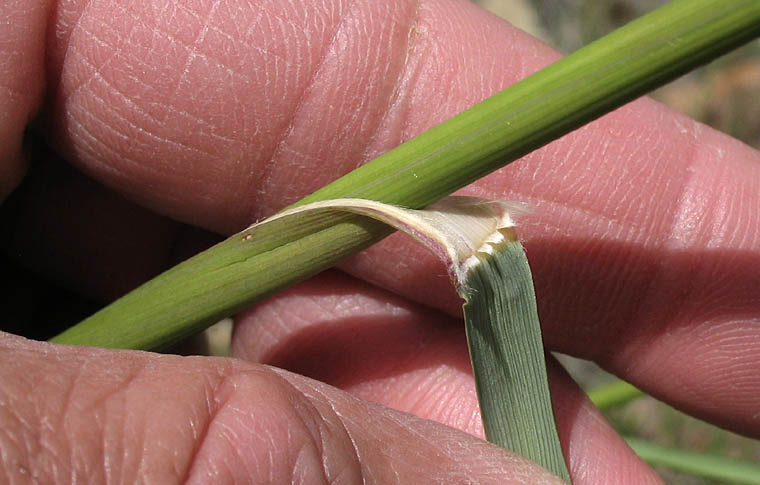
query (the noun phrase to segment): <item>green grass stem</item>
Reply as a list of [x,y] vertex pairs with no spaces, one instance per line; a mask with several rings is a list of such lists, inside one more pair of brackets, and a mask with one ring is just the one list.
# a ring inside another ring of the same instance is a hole
[[[306,202],[343,197],[367,198],[419,209],[590,121],[760,35],[760,0],[676,0],[583,48],[440,125],[403,144],[298,202]],[[382,224],[355,217],[316,225],[282,240],[270,234],[269,240],[252,243],[239,233],[163,274],[51,340],[56,343],[159,350],[258,300],[327,268],[389,234]]]

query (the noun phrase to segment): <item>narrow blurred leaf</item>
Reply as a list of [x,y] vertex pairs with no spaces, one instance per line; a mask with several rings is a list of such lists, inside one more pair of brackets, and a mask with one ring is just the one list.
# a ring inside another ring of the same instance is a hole
[[589,391],[588,395],[590,399],[599,409],[604,410],[620,405],[624,404],[645,394],[640,390],[631,384],[618,379],[608,384],[596,388]]
[[709,454],[664,447],[647,441],[635,438],[625,438],[627,442],[639,456],[653,466],[663,466],[681,472],[727,483],[738,485],[760,485],[760,464],[756,463],[741,462],[722,457]]

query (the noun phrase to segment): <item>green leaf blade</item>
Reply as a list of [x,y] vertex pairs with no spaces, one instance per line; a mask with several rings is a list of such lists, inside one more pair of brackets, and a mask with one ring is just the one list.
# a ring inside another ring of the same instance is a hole
[[479,263],[470,269],[464,312],[468,343],[486,436],[490,441],[538,463],[568,482],[570,477],[564,460],[553,411],[531,272],[522,246],[510,230],[511,236],[501,243],[494,244],[492,253],[476,252]]

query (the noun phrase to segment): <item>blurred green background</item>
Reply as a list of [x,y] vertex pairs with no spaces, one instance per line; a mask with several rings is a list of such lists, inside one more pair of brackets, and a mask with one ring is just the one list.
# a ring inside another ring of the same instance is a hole
[[[652,97],[687,115],[742,140],[760,150],[760,42],[756,41],[653,92]],[[622,25],[664,4],[666,0],[472,0],[478,4],[542,40],[563,53],[570,53]],[[639,437],[665,446],[719,455],[739,460],[760,463],[760,441],[748,439],[696,420],[650,397],[642,397],[604,413],[612,424],[622,435]],[[588,390],[611,381],[613,377],[591,363],[563,356],[558,356],[581,386]],[[677,473],[665,468],[656,468],[667,484],[698,485],[725,483]]]

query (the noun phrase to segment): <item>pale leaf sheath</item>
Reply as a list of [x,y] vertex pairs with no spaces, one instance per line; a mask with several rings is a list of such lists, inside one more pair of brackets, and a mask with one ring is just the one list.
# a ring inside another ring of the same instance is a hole
[[467,270],[473,262],[472,255],[500,229],[515,226],[513,215],[527,211],[523,204],[515,202],[497,201],[465,196],[448,196],[422,210],[410,209],[366,199],[346,198],[315,202],[283,211],[242,232],[256,238],[260,230],[266,228],[266,233],[288,233],[295,226],[303,227],[314,224],[325,218],[334,218],[336,211],[352,213],[369,217],[384,223],[411,236],[422,243],[445,263],[460,294],[465,283]]

